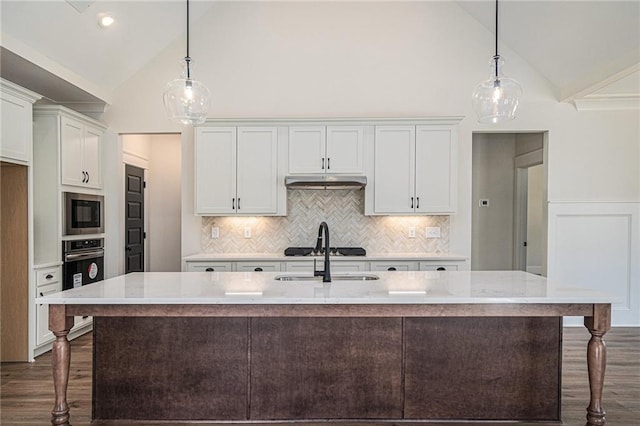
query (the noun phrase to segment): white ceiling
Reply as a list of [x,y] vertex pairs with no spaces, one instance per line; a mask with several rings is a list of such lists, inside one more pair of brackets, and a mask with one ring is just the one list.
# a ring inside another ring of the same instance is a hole
[[[44,1],[0,0],[1,28],[1,73],[3,77],[43,94],[55,102],[95,102],[97,98],[108,103],[110,94],[176,39],[184,38],[186,27],[185,1],[161,0],[119,1],[48,0]],[[640,0],[613,1],[609,0],[556,1],[501,0],[500,5],[500,47],[505,46],[516,52],[551,83],[559,101],[571,101],[595,96],[640,97]],[[495,26],[495,1],[476,0],[455,2],[493,34]],[[191,4],[191,26],[196,27],[199,19],[208,13],[214,4],[214,0],[193,0]],[[110,12],[117,18],[114,27],[102,30],[97,24],[97,13]],[[64,90],[68,74],[84,84]]]

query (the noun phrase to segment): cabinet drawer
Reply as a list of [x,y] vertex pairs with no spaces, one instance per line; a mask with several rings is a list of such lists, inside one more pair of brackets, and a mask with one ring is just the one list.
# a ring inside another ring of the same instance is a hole
[[458,265],[453,263],[449,264],[440,262],[430,263],[432,262],[420,262],[420,271],[458,271]]
[[187,271],[192,272],[204,272],[202,271],[211,272],[232,272],[232,262],[187,262]]
[[276,272],[281,271],[281,262],[236,262],[236,271],[241,272]]
[[404,261],[397,262],[377,261],[370,261],[370,270],[373,271],[418,271],[418,262]]
[[[331,263],[330,267],[332,273],[339,272],[363,272],[367,270],[367,263],[363,261],[336,261]],[[322,261],[319,261],[318,266],[319,269],[322,269],[323,265]]]
[[54,268],[49,268],[36,271],[36,286],[42,286],[51,284],[56,283],[60,281],[61,272],[59,266]]

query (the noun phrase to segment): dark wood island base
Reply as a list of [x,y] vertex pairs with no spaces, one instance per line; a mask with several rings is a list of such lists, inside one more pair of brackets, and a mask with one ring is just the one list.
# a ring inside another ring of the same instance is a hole
[[292,305],[50,305],[50,329],[57,335],[52,357],[56,398],[51,423],[55,425],[69,425],[69,409],[66,399],[70,356],[67,336],[75,315],[94,315],[94,387],[93,416],[98,423],[123,420],[196,422],[201,421],[251,422],[260,421],[364,421],[368,424],[395,421],[412,423],[432,420],[560,422],[560,406],[562,350],[562,316],[583,316],[592,337],[587,346],[587,355],[591,396],[587,411],[587,425],[605,425],[605,414],[601,400],[607,352],[602,336],[610,329],[610,304]]

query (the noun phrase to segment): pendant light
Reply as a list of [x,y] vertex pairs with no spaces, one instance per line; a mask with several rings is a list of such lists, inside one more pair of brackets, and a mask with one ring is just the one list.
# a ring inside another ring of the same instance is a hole
[[489,79],[480,83],[475,89],[472,96],[472,104],[480,123],[493,124],[514,119],[516,110],[523,90],[517,81],[502,74],[503,59],[498,53],[498,0],[496,0],[495,15],[495,54],[491,60],[491,74]]
[[169,118],[183,124],[201,124],[206,120],[208,110],[210,103],[210,93],[207,87],[202,83],[191,78],[191,59],[189,55],[189,0],[187,0],[187,18],[186,55],[184,62],[182,76],[168,83],[163,95],[163,101],[165,109]]

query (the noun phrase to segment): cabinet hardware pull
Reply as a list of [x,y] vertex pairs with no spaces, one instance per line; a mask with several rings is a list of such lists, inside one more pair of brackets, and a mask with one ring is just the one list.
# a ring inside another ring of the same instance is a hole
[[48,280],[53,278],[53,275],[52,274],[48,274],[45,276],[45,280],[46,279]]
[[411,197],[411,204],[410,208],[412,208],[413,210],[414,206],[414,197]]
[[215,270],[215,269],[211,267],[209,267],[205,269],[205,271],[210,272],[216,271]]
[[325,167],[325,158],[322,158],[322,162],[321,169],[323,169],[324,171]]
[[82,179],[82,183],[86,183],[86,172],[84,171],[82,171],[83,178]]
[[262,272],[263,270],[263,268],[259,267],[257,267],[253,270],[257,272]]
[[417,201],[416,208],[419,209],[419,197],[416,197],[416,203]]
[[330,158],[327,158],[327,169],[330,169]]
[[238,198],[237,201],[237,209],[239,210],[241,209],[240,204],[240,198]]
[[89,183],[90,179],[90,175],[89,172],[86,172],[87,177],[87,181],[85,182]]
[[390,267],[386,270],[391,271],[397,271],[397,268],[395,267]]
[[232,198],[232,210],[235,210],[235,198]]
[[444,267],[439,267],[435,270],[440,271],[446,271],[446,268]]

